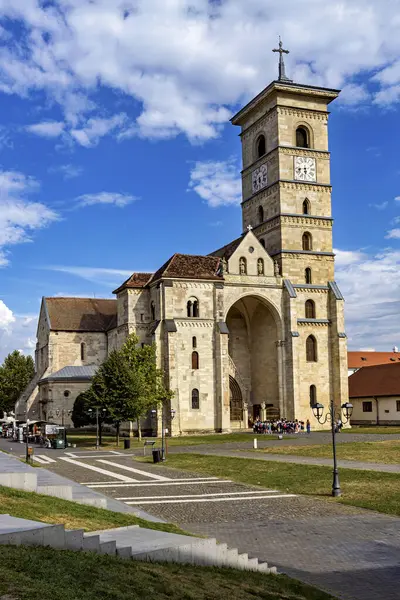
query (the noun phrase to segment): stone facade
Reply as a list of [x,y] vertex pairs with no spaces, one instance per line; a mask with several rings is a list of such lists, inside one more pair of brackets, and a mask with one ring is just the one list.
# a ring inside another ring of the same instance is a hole
[[[280,416],[292,419],[313,420],[310,402],[314,400],[326,405],[333,399],[339,405],[347,401],[347,355],[342,296],[334,281],[334,255],[332,251],[330,156],[328,149],[328,103],[338,96],[337,91],[277,81],[271,84],[232,119],[233,124],[240,126],[243,152],[243,234],[236,240],[205,257],[176,254],[154,274],[135,273],[116,290],[115,321],[98,331],[54,331],[43,310],[39,324],[37,364],[43,376],[64,365],[81,365],[80,344],[87,344],[86,361],[99,365],[111,349],[120,347],[128,334],[135,331],[141,344],[156,343],[158,364],[165,372],[166,383],[174,393],[170,406],[166,407],[167,426],[172,435],[209,431],[225,432],[248,426],[248,419]],[[313,171],[300,180],[295,167],[299,158],[311,161]],[[266,165],[267,177],[260,188],[254,189],[255,172]],[[159,429],[160,419],[153,427]]]

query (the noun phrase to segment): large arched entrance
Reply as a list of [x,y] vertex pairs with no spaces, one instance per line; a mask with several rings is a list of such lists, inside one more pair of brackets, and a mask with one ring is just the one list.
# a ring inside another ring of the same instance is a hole
[[[240,419],[243,419],[243,403],[248,404],[248,415],[251,421],[258,417],[266,418],[268,412],[274,418],[279,415],[280,401],[280,368],[278,356],[279,319],[274,308],[261,298],[249,295],[242,298],[233,304],[227,314],[226,320],[229,332],[230,392],[231,418],[231,426]],[[240,395],[240,411],[238,400]],[[247,422],[242,424],[247,427]]]
[[239,385],[235,378],[229,375],[230,397],[230,418],[231,422],[242,422],[243,418],[243,399],[241,390]]

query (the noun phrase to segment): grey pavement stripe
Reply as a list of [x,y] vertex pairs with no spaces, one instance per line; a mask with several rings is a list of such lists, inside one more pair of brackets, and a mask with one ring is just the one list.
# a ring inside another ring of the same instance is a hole
[[281,494],[279,495],[270,495],[250,496],[242,497],[206,498],[192,499],[170,500],[158,500],[156,499],[149,501],[150,500],[142,501],[138,499],[134,501],[127,501],[126,504],[129,505],[137,505],[160,504],[170,504],[193,503],[218,502],[223,502],[227,501],[231,502],[238,501],[251,500],[270,499],[274,499],[296,497],[296,494]]
[[[157,496],[158,499],[165,499],[188,498],[201,498],[205,497],[228,496],[238,496],[242,495],[263,494],[269,493],[270,494],[275,494],[279,493],[279,490],[264,490],[260,491],[254,491],[232,492],[221,492],[201,494],[170,495],[162,496]],[[139,499],[146,500],[154,499],[156,497],[155,496],[139,497],[119,497],[115,500],[125,501],[130,500],[135,500]]]
[[116,473],[112,472],[108,470],[102,469],[101,468],[84,463],[71,458],[61,457],[59,458],[66,462],[80,466],[86,469],[95,471],[102,474],[106,475],[124,482],[135,482],[138,480]]
[[[39,462],[37,463],[42,464],[48,465],[50,463],[42,458],[44,457],[38,456],[40,455],[36,455],[33,457],[33,461],[35,462]],[[53,462],[55,462],[54,460]]]
[[113,462],[106,460],[101,459],[96,461],[119,469],[126,470],[155,480],[162,481],[166,481],[170,480],[170,478],[163,476],[136,469],[135,468]]
[[90,488],[95,489],[102,488],[127,487],[133,487],[156,486],[156,487],[163,486],[173,486],[180,485],[178,486],[195,485],[213,484],[234,483],[230,480],[225,480],[203,481],[191,481],[183,482],[181,481],[177,482],[173,480],[167,482],[147,482],[125,483],[120,484],[120,483],[107,482],[106,484],[87,484],[83,481],[82,485],[85,485]]
[[56,460],[55,460],[51,458],[46,455],[36,455],[36,459],[40,459],[48,463],[56,463]]
[[[65,453],[65,455],[67,455],[72,458],[77,459],[84,459],[84,458],[96,460],[99,458],[116,458],[115,455],[111,456],[109,454],[101,453],[98,454],[94,452],[91,454],[79,454]],[[119,456],[127,456],[122,454]]]

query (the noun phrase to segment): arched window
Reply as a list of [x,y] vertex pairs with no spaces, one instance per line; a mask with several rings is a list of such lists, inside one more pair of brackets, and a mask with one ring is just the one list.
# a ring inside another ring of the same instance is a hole
[[317,403],[317,393],[316,386],[311,384],[309,392],[309,397],[310,405],[311,407]]
[[266,142],[265,137],[264,135],[260,135],[257,141],[257,158],[259,158],[263,156],[266,152]]
[[257,263],[257,271],[259,276],[264,275],[264,261],[262,258],[258,258]]
[[241,257],[239,260],[239,270],[241,275],[247,274],[247,262],[245,257]]
[[258,218],[259,224],[262,224],[264,221],[264,210],[262,206],[259,206],[258,211]]
[[86,345],[83,341],[80,345],[80,351],[81,359],[83,362],[86,358]]
[[317,362],[317,342],[314,336],[311,335],[307,338],[306,343],[306,358],[307,362]]
[[303,207],[303,214],[305,215],[309,215],[311,211],[310,212],[311,207],[310,202],[307,197],[303,202],[302,209]]
[[197,351],[193,351],[192,354],[192,369],[195,370],[199,369],[199,356]]
[[265,247],[265,240],[262,238],[259,240],[261,244],[263,247],[264,249]]
[[309,134],[306,128],[304,127],[298,127],[296,130],[296,146],[298,147],[309,148]]
[[309,299],[309,300],[306,301],[305,306],[305,317],[308,319],[314,319],[316,318],[315,305],[314,301]]
[[309,232],[305,232],[302,237],[302,248],[303,250],[308,251],[312,250],[312,237],[310,233]]
[[198,389],[194,389],[192,390],[191,399],[192,409],[196,409],[195,410],[199,409],[199,391]]
[[155,304],[152,300],[151,305],[151,320],[154,321],[155,319]]
[[187,303],[187,316],[190,317],[199,317],[199,303],[197,299],[195,298],[191,298]]
[[307,267],[305,270],[305,283],[308,284],[312,284],[312,275],[311,268]]
[[192,346],[193,348],[197,348],[197,340],[195,336],[193,337],[192,338]]

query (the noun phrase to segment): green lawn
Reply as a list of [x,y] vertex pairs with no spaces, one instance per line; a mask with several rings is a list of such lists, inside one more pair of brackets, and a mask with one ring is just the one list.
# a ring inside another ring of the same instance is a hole
[[[168,446],[179,446],[209,444],[217,444],[231,442],[247,442],[252,445],[252,436],[248,433],[244,433],[221,434],[215,434],[177,437],[167,438],[167,442]],[[96,440],[96,436],[92,434],[69,433],[67,437],[69,442],[75,444],[80,447],[91,447],[95,446]],[[136,438],[131,438],[131,448],[143,448],[144,441],[145,439],[153,441],[156,440],[156,447],[161,447],[161,438],[143,438],[143,441],[140,441]],[[102,446],[108,449],[112,449],[116,448],[115,437],[107,435],[103,437],[103,442]],[[268,439],[277,439],[277,436],[269,436]],[[120,448],[123,447],[122,437],[120,443]]]
[[370,427],[364,426],[354,426],[349,429],[343,429],[341,433],[352,434],[400,434],[400,427],[392,426],[368,426]]
[[[337,444],[337,455],[339,459],[391,464],[396,464],[400,463],[400,440],[387,440],[379,442],[356,442]],[[329,443],[322,445],[308,445],[310,446],[297,445],[263,448],[256,451],[260,453],[296,455],[300,456],[330,458],[332,457],[332,447]]]
[[383,473],[348,469],[340,469],[340,479],[343,496],[337,499],[330,498],[330,493],[332,482],[332,471],[331,467],[292,464],[287,463],[215,456],[210,456],[191,454],[170,454],[168,460],[168,466],[197,473],[227,478],[240,482],[272,489],[277,489],[292,493],[309,495],[322,496],[334,501],[400,516],[400,476],[396,474]]
[[275,576],[229,569],[208,568],[188,565],[145,563],[120,559],[113,557],[67,551],[58,551],[47,548],[34,548],[7,546],[0,546],[1,575],[0,580],[0,597],[9,600],[41,600],[45,597],[54,600],[141,600],[213,600],[217,599],[244,600],[333,600],[330,595],[282,575]]
[[34,493],[17,490],[0,486],[0,512],[12,515],[16,517],[56,524],[64,524],[67,529],[81,528],[87,531],[120,527],[131,525],[138,525],[145,528],[154,529],[175,533],[186,534],[183,530],[172,524],[159,523],[147,521],[139,518],[132,514],[114,512],[57,498]]

